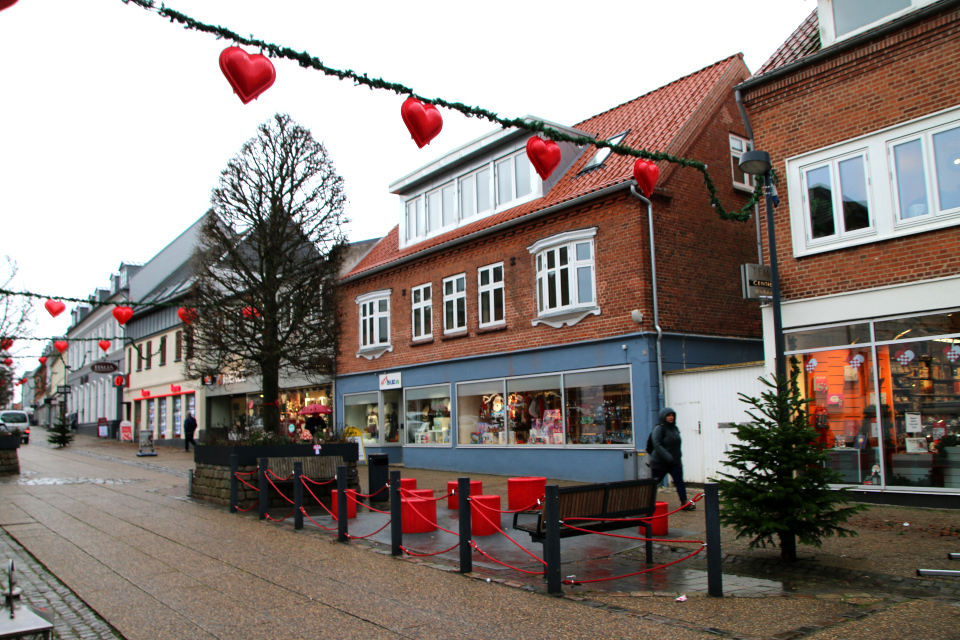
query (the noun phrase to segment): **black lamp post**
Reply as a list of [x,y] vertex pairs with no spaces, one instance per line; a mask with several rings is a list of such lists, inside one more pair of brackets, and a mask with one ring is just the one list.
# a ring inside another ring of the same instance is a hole
[[764,188],[766,211],[766,221],[770,259],[775,349],[775,369],[777,377],[778,392],[782,391],[786,378],[785,346],[782,326],[780,293],[773,210],[771,172],[772,164],[768,153],[764,151],[752,150],[742,154],[739,161],[739,167],[744,173],[764,179]]

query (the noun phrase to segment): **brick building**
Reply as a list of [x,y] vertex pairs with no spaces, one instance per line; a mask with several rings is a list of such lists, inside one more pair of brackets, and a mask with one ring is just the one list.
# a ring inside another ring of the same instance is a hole
[[[755,224],[721,221],[712,207],[700,173],[664,162],[652,200],[653,220],[648,220],[647,205],[631,191],[633,158],[563,143],[561,164],[544,183],[533,170],[524,152],[529,132],[499,129],[457,149],[390,185],[399,198],[400,223],[342,279],[344,329],[336,392],[338,421],[363,431],[365,448],[413,466],[506,474],[529,474],[587,480],[622,479],[624,451],[642,449],[662,400],[661,371],[751,361],[762,357],[760,311],[740,297],[739,264],[756,261]],[[747,141],[732,89],[750,75],[738,54],[589,119],[565,131],[701,160],[708,164],[726,209],[740,208],[748,201],[751,187],[732,167]]]
[[[738,86],[758,148],[769,152],[779,179],[781,201],[775,219],[787,351],[802,367],[802,386],[822,440],[830,447],[831,465],[842,473],[845,482],[869,492],[930,494],[957,492],[960,487],[960,457],[931,453],[931,448],[947,434],[960,432],[960,221],[960,2],[923,0],[877,3],[860,0],[820,0],[818,7],[753,78]],[[767,354],[772,352],[772,335],[768,332]]]

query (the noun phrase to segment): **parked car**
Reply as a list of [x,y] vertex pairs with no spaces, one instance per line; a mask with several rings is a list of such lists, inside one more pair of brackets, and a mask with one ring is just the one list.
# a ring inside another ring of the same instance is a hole
[[20,430],[22,444],[28,444],[30,433],[30,422],[28,414],[24,411],[18,410],[5,410],[0,413],[0,421],[5,425],[7,430],[11,432],[15,430]]

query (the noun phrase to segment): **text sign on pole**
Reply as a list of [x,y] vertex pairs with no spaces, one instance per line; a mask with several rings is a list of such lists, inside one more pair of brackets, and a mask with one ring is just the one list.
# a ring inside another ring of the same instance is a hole
[[745,264],[741,266],[742,295],[744,299],[751,300],[766,300],[772,298],[772,273],[769,265],[749,264]]

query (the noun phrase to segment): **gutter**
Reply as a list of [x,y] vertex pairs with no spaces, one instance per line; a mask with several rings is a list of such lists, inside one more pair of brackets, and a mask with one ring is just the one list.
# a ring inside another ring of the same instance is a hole
[[793,73],[800,69],[813,65],[821,61],[860,46],[865,43],[882,37],[894,31],[909,27],[931,16],[951,9],[960,6],[960,0],[944,0],[923,8],[864,33],[828,47],[806,57],[763,74],[749,79],[737,86],[737,90],[747,91],[763,84]]
[[659,310],[657,292],[656,261],[656,254],[655,250],[652,205],[651,201],[636,191],[635,187],[631,183],[630,192],[647,205],[651,271],[653,308],[654,314],[654,323],[657,333],[657,341],[658,399],[658,411],[664,407],[665,394],[662,358],[662,341],[663,333],[659,323]]
[[[752,149],[756,150],[753,131],[742,98],[741,90],[738,87],[735,91],[735,99],[749,139]],[[754,212],[757,240],[758,264],[763,265],[762,244],[762,238],[759,215],[759,199],[754,206]]]
[[340,280],[338,284],[342,285],[352,283],[363,279],[449,249],[464,244],[520,226],[565,209],[587,203],[627,189],[632,183],[627,181],[542,209],[509,221],[483,229],[450,241],[439,244],[388,263]]

